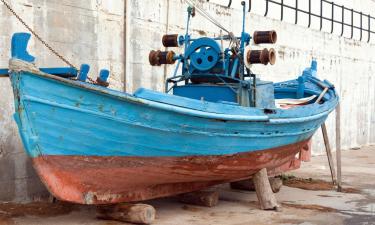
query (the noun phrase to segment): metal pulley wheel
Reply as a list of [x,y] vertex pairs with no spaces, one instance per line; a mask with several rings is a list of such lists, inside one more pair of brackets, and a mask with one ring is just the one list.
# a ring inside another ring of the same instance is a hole
[[213,68],[217,63],[219,59],[221,50],[219,45],[216,41],[206,37],[204,37],[196,40],[189,46],[186,52],[185,57],[190,60],[190,66],[192,66],[194,70],[195,69],[201,71],[207,71]]

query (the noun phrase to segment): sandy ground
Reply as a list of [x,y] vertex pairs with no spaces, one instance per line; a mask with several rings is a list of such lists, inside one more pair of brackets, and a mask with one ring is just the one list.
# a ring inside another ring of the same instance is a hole
[[[179,203],[173,198],[155,200],[148,202],[157,209],[157,218],[153,225],[240,225],[255,224],[259,225],[274,224],[333,225],[337,224],[360,225],[375,225],[375,146],[360,149],[343,152],[343,183],[346,193],[339,193],[332,189],[328,182],[322,182],[317,180],[330,181],[330,175],[326,156],[313,157],[311,163],[304,163],[302,168],[289,174],[299,178],[288,181],[290,186],[283,186],[277,197],[278,201],[282,206],[281,212],[259,210],[257,203],[255,192],[232,190],[226,185],[219,186],[220,193],[220,202],[216,207],[208,208]],[[0,204],[0,224],[45,225],[87,224],[102,225],[127,224],[119,222],[99,220],[95,218],[95,207],[56,203],[34,203],[25,205],[7,204]]]

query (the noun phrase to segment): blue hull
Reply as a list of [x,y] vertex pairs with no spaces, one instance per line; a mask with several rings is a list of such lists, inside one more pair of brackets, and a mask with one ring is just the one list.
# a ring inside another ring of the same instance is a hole
[[[173,157],[177,156],[208,155],[224,155],[262,150],[288,145],[309,139],[326,119],[328,115],[336,106],[338,99],[333,89],[324,96],[326,101],[322,104],[311,104],[286,110],[282,109],[268,110],[244,107],[221,103],[212,103],[140,89],[135,95],[131,95],[81,82],[57,77],[40,72],[19,71],[11,73],[11,77],[15,98],[16,111],[15,116],[26,150],[31,157],[43,155],[104,156]],[[282,85],[275,85],[276,94],[284,95],[296,89],[291,85],[287,88]],[[310,91],[319,93],[321,88],[313,86]]]

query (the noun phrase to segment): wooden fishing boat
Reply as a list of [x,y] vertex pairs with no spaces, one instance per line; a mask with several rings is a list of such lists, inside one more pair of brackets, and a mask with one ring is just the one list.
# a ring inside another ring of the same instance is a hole
[[[10,76],[15,98],[15,118],[25,148],[38,174],[50,192],[59,199],[84,204],[104,204],[145,200],[198,190],[214,185],[249,178],[263,167],[274,173],[282,171],[285,165],[295,160],[297,154],[304,149],[315,132],[339,102],[333,85],[316,77],[317,65],[315,61],[297,79],[275,84],[259,80],[246,66],[258,63],[274,63],[274,50],[247,51],[245,47],[250,43],[251,36],[244,31],[240,37],[225,35],[217,39],[204,38],[192,39],[187,31],[185,36],[165,35],[162,43],[167,47],[185,46],[184,54],[156,51],[150,52],[150,64],[155,65],[178,63],[175,75],[166,81],[174,85],[165,92],[173,91],[173,95],[140,88],[132,95],[107,88],[108,71],[102,70],[96,82],[86,82],[89,67],[85,64],[78,70],[71,68],[38,68],[33,64],[34,58],[26,50],[30,35],[23,33],[14,34],[12,41],[12,58],[9,66]],[[252,36],[262,43],[273,43],[276,37],[274,32],[259,32]],[[219,42],[232,41],[232,46],[223,50]],[[193,13],[193,9],[188,7],[188,19]],[[181,64],[181,75],[176,75]]]

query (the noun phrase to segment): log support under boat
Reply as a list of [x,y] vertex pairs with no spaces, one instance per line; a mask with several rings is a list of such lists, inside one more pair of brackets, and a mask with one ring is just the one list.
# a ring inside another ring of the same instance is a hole
[[113,220],[130,223],[139,224],[151,224],[155,219],[156,210],[153,206],[145,204],[138,204],[123,203],[114,205],[97,206],[97,212],[96,217],[99,219],[109,220]]
[[257,196],[261,209],[266,210],[278,210],[281,208],[280,207],[277,203],[276,197],[275,196],[272,190],[268,177],[266,168],[264,168],[259,171],[253,176],[253,180]]
[[219,201],[219,195],[218,191],[214,190],[200,190],[202,191],[197,191],[178,195],[177,197],[180,202],[190,204],[201,206],[209,207],[213,207],[217,205]]
[[[251,179],[241,180],[242,181],[231,182],[230,185],[231,189],[234,189],[248,191],[255,191],[255,186],[253,181],[252,178]],[[277,177],[270,177],[269,180],[273,193],[278,193],[280,190],[283,184],[281,178]]]

